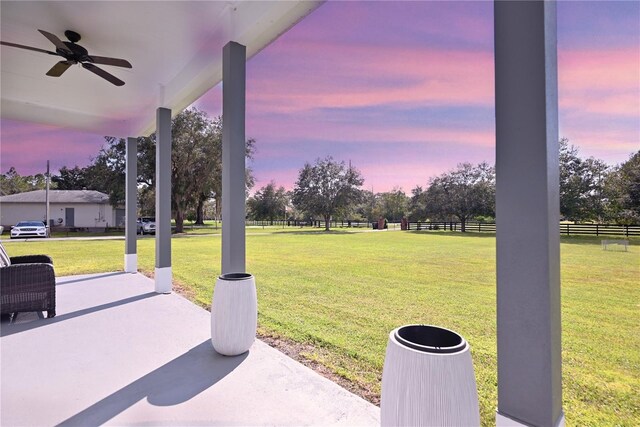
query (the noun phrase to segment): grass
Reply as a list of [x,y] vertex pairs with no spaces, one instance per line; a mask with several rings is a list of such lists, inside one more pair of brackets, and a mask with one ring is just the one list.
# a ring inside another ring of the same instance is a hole
[[[378,393],[387,337],[390,330],[402,324],[415,323],[437,324],[457,331],[471,343],[479,394],[483,425],[493,425],[497,397],[495,303],[495,235],[485,234],[394,232],[354,233],[287,229],[283,231],[247,229],[247,269],[256,276],[258,287],[260,332],[312,345],[314,349],[303,355],[364,388]],[[586,237],[562,238],[563,403],[568,425],[640,425],[640,307],[640,239],[633,239],[628,251],[602,251],[599,239]],[[47,253],[54,257],[57,275],[111,271],[122,267],[124,241],[76,241],[50,242],[39,240],[25,243],[11,242],[4,244],[10,254]],[[208,307],[220,263],[220,236],[193,237],[172,240],[173,279],[184,287],[197,304]],[[141,239],[138,244],[140,270],[151,273],[154,268],[154,239]]]

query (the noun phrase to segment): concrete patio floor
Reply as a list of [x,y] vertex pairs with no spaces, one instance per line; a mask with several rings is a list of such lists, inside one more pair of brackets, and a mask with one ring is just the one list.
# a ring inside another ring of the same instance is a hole
[[153,281],[140,274],[109,273],[105,274],[61,277],[57,281],[57,317],[50,319],[40,319],[34,314],[20,314],[14,324],[2,323],[0,331],[1,416],[0,424],[4,426],[93,425],[333,425],[379,425],[379,409],[260,341],[256,342],[247,354],[230,358],[216,354],[210,342],[210,314],[177,294],[161,295],[153,293]]

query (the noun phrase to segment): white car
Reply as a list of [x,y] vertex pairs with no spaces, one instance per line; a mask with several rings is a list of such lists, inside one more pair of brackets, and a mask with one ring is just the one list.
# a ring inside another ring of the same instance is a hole
[[147,234],[155,234],[155,218],[147,217],[138,218],[137,223],[137,233],[142,235]]
[[44,223],[41,221],[21,221],[11,228],[10,237],[12,239],[16,238],[35,237],[47,237],[47,230]]

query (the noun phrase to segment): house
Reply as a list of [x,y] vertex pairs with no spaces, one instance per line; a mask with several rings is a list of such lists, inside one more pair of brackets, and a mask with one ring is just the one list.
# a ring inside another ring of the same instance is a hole
[[[50,223],[54,226],[84,228],[95,230],[103,230],[107,227],[124,226],[124,208],[114,207],[110,204],[108,195],[97,191],[89,190],[49,190],[49,213]],[[20,221],[31,220],[46,220],[46,190],[40,190],[27,192],[4,196],[0,197],[0,224],[8,228]]]

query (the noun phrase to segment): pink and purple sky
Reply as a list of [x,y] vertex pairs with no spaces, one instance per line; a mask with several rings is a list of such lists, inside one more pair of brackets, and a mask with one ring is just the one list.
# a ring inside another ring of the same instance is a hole
[[[495,131],[494,118],[493,27],[493,2],[327,2],[247,63],[247,136],[257,139],[257,152],[251,165],[257,178],[256,189],[272,181],[291,189],[303,164],[328,155],[352,164],[363,172],[365,187],[379,193],[399,186],[407,192],[461,162],[494,162]],[[558,5],[558,38],[560,135],[579,147],[583,156],[594,156],[614,165],[623,161],[640,148],[640,1],[561,1]],[[63,166],[87,165],[105,140],[101,136],[2,119],[0,132],[2,142],[1,173],[13,166],[23,175],[43,172],[48,158],[54,171]],[[221,114],[221,88],[219,84],[194,104],[214,116]],[[27,140],[29,148],[29,155],[23,155]],[[58,150],[63,142],[67,150]]]

